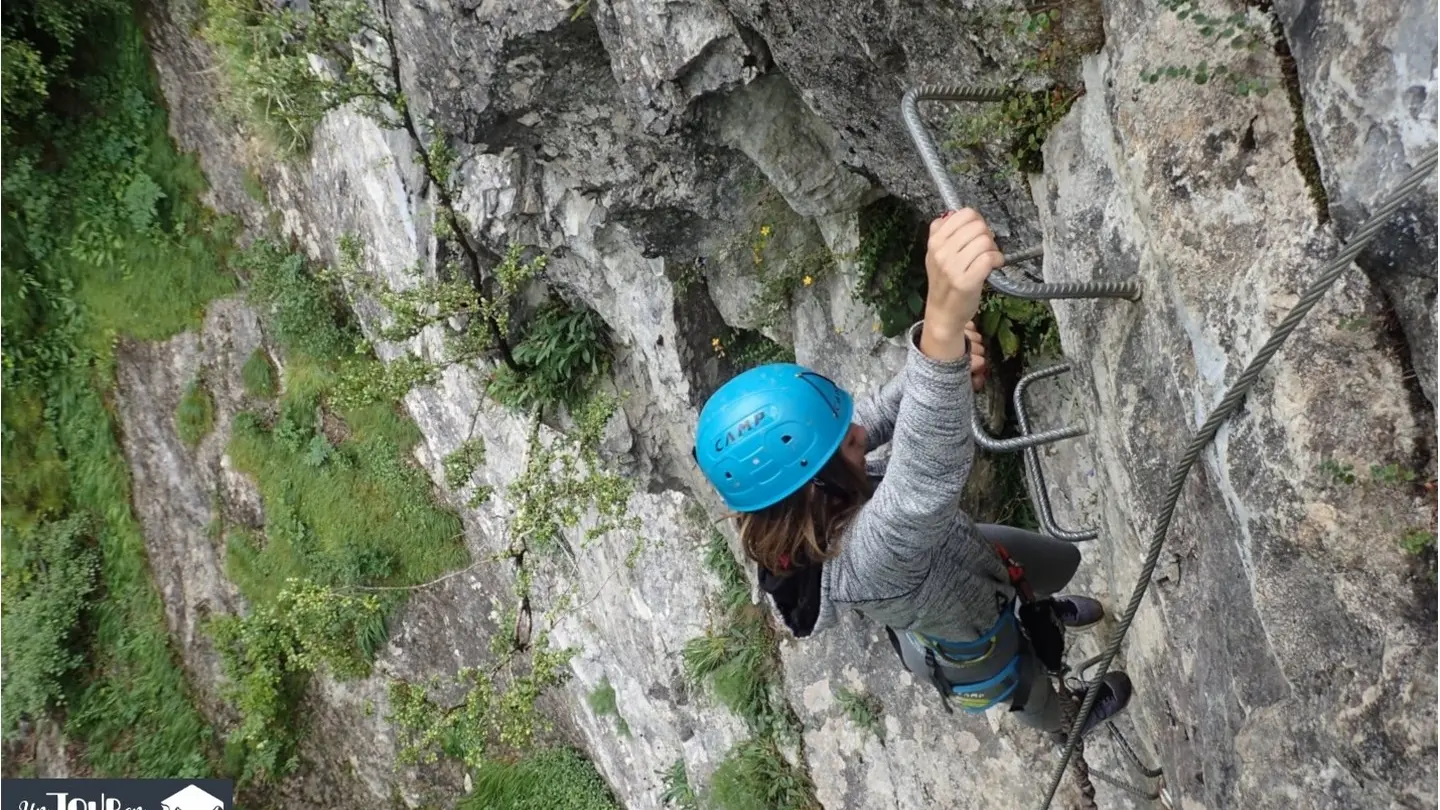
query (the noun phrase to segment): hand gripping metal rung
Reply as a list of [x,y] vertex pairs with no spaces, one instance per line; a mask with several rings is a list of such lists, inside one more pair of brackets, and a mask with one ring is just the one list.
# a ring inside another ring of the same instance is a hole
[[[1008,90],[939,85],[923,85],[909,89],[904,95],[901,104],[902,117],[918,152],[948,210],[958,210],[964,207],[939,154],[938,150],[919,113],[919,101],[941,101],[1002,102],[1013,94]],[[989,275],[988,283],[999,292],[1024,299],[1116,298],[1138,300],[1141,294],[1140,284],[1133,282],[1098,282],[1034,283],[1014,280],[998,270]],[[1043,256],[1043,247],[1037,246],[1005,254],[1008,265]]]

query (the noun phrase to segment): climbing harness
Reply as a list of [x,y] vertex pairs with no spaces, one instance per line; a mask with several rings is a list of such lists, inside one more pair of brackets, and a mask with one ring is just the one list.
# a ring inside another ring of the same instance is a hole
[[[1082,743],[1078,735],[1100,692],[1098,688],[1117,655],[1147,591],[1190,470],[1222,426],[1236,411],[1266,366],[1317,303],[1409,197],[1417,191],[1437,166],[1437,152],[1427,154],[1353,235],[1304,292],[1195,433],[1172,471],[1158,521],[1152,533],[1142,569],[1116,630],[1103,654],[1081,666],[1082,672],[1093,663],[1099,665],[1071,719],[1063,754],[1052,772],[1040,810],[1048,810],[1066,770]],[[902,115],[918,151],[946,205],[951,211],[963,207],[918,112],[919,100],[995,102],[1009,98],[1009,91],[947,86],[922,86],[908,90],[901,102]],[[1106,282],[1028,285],[1005,278],[997,270],[989,278],[996,291],[1023,298],[1140,298],[1139,285],[1129,282]],[[1146,792],[1083,766],[1083,759],[1076,763],[1081,770],[1141,798],[1158,799],[1170,807],[1170,798],[1163,783],[1156,792]],[[1043,487],[1036,488],[1039,466],[1028,457],[1041,442],[1036,435],[1031,444],[1022,444],[1035,499],[1048,506]],[[1111,730],[1121,749],[1145,776],[1164,780],[1162,771],[1145,767],[1112,723]],[[1039,248],[1011,255],[1011,262],[1042,255]],[[1027,421],[1017,413],[1023,433],[1028,433]],[[980,431],[976,431],[977,442],[984,446]]]
[[[982,713],[1009,699],[1012,711],[1022,711],[1031,689],[1033,674],[1021,654],[1028,648],[1052,676],[1064,675],[1064,628],[1050,599],[1037,599],[1024,573],[1024,569],[1001,544],[992,544],[1005,567],[1015,595],[999,603],[999,615],[993,625],[976,639],[963,641],[941,639],[912,631],[886,629],[894,649],[907,669],[930,680],[940,694],[945,711],[952,712],[950,700],[955,697],[966,712]],[[977,677],[977,668],[985,673]]]

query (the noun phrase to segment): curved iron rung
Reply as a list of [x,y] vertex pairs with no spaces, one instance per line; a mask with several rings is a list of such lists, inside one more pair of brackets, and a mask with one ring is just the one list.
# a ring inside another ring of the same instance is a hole
[[[902,117],[918,153],[948,210],[958,210],[964,207],[936,146],[919,113],[919,102],[923,100],[941,101],[1000,102],[1011,96],[1010,90],[941,85],[922,85],[909,89],[902,98],[901,107]],[[998,270],[989,275],[989,284],[1001,293],[1025,299],[1117,298],[1139,300],[1142,288],[1135,282],[1088,282],[1036,283],[1014,280]],[[1015,263],[1040,256],[1043,248],[1036,246],[1007,257],[1007,263]]]
[[[1098,531],[1092,529],[1077,531],[1062,528],[1055,519],[1046,484],[1040,465],[1038,450],[1033,446],[1023,448],[1026,475],[1032,491],[1032,497],[1042,529],[1048,535],[1070,542],[1085,542],[1098,538]],[[1025,408],[1024,395],[1030,384],[1072,370],[1068,361],[1027,374],[1017,383],[1013,395],[1013,402],[1018,423],[1022,434],[1028,434],[1030,425],[1028,414]]]
[[1067,426],[1037,433],[1025,433],[1016,437],[1000,439],[990,435],[983,423],[981,413],[978,404],[971,412],[971,428],[977,444],[987,452],[998,453],[1008,453],[1055,442],[1060,440],[1077,437],[1086,434],[1086,429],[1081,426]]

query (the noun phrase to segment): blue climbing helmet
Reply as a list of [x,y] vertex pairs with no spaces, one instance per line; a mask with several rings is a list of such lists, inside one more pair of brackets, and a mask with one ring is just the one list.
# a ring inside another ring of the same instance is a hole
[[758,511],[779,502],[809,482],[839,448],[848,432],[854,408],[852,397],[823,375],[798,364],[779,363],[759,366],[734,377],[712,395],[701,410],[696,431],[695,458],[702,472],[717,490],[728,507],[741,512]]

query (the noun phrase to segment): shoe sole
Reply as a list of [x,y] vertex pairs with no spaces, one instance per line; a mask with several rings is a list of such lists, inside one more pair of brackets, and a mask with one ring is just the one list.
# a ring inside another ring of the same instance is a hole
[[1089,623],[1081,625],[1066,625],[1066,630],[1071,631],[1084,632],[1092,630],[1100,625],[1103,619],[1103,615],[1101,618]]

